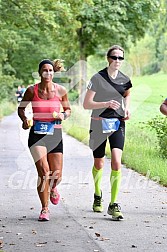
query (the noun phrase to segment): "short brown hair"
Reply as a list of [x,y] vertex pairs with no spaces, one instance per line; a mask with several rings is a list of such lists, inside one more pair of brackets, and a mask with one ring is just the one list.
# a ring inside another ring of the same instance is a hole
[[111,52],[114,50],[121,50],[123,53],[124,55],[124,50],[121,46],[117,45],[113,45],[113,46],[109,48],[107,53],[107,57],[109,57]]

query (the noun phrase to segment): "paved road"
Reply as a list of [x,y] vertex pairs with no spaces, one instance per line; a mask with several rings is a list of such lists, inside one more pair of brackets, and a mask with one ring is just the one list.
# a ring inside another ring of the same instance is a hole
[[28,131],[21,130],[21,123],[15,113],[10,116],[3,119],[0,123],[0,168],[1,172],[0,219],[0,251],[9,252],[37,252],[65,252],[69,251],[84,252],[126,252],[133,251],[137,252],[150,251],[167,251],[167,189],[129,169],[123,168],[123,179],[119,199],[126,220],[120,222],[112,221],[110,217],[106,213],[110,197],[109,180],[109,168],[110,160],[106,159],[102,186],[104,202],[104,213],[96,213],[92,212],[93,188],[91,169],[93,162],[91,151],[88,147],[65,134],[64,135],[64,163],[63,180],[59,186],[59,190],[61,194],[61,202],[56,206],[50,205],[51,216],[49,222],[42,223],[37,221],[40,209],[40,205],[36,190],[36,180],[37,176],[36,171],[27,147],[27,141]]

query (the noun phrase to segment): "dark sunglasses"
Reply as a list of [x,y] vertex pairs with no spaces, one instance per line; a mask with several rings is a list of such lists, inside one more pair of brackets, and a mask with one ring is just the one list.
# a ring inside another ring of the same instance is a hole
[[124,60],[124,57],[117,56],[119,57],[115,56],[107,56],[110,58],[114,60],[118,60],[117,59],[120,61]]

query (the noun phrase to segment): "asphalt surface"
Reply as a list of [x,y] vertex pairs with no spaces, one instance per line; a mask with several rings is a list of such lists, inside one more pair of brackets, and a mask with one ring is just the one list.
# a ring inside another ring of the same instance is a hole
[[69,251],[82,252],[126,252],[133,251],[137,252],[148,251],[167,251],[167,188],[161,186],[157,183],[149,180],[149,170],[147,177],[142,176],[130,169],[123,167],[123,178],[118,200],[121,205],[125,219],[122,221],[112,221],[107,212],[110,196],[110,186],[109,182],[110,170],[110,161],[106,158],[102,184],[104,211],[103,213],[95,213],[92,211],[93,195],[94,191],[91,170],[93,163],[92,153],[88,147],[68,135],[64,134],[64,160],[63,179],[61,183],[58,187],[61,197],[60,203],[56,206],[50,204],[50,211],[51,213],[49,222],[38,222],[38,218],[40,210],[40,204],[36,189],[36,184],[37,174],[27,146],[28,131],[21,130],[21,123],[16,113],[9,116],[4,118],[0,123],[0,168],[1,174],[0,183],[1,187],[0,200],[0,252],[21,252],[34,251],[42,252],[46,251],[51,252],[65,252]]

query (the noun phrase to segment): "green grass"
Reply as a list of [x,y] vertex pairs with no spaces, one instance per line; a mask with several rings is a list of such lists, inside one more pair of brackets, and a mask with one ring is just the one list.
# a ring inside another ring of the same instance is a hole
[[[150,176],[150,178],[157,178],[158,176],[158,180],[162,185],[167,185],[167,172],[166,174],[167,161],[166,159],[162,159],[159,154],[158,148],[156,148],[157,144],[157,139],[155,133],[151,132],[148,131],[148,129],[142,130],[144,129],[138,129],[138,133],[136,134],[137,131],[133,130],[133,131],[128,129],[128,126],[127,128],[127,134],[123,156],[122,161],[123,159],[123,163],[142,174],[145,175],[149,172]],[[136,135],[138,135],[138,138],[136,138]]]
[[11,102],[6,101],[2,101],[1,103],[0,101],[0,119],[1,119],[5,116],[9,115],[13,112],[17,110],[16,109],[17,105]]
[[[149,173],[149,178],[157,181],[167,187],[167,174],[166,170],[167,164],[167,160],[160,157],[157,143],[157,139],[156,134],[147,127],[142,123],[149,121],[157,115],[161,115],[159,111],[159,107],[162,102],[167,96],[166,86],[167,80],[167,75],[161,73],[155,75],[139,77],[133,77],[132,81],[133,85],[131,93],[131,118],[126,124],[126,137],[125,146],[123,154],[122,161],[126,166],[144,175],[148,175]],[[89,134],[90,111],[85,111],[82,107],[76,106],[72,106],[72,113],[71,117],[64,124],[64,128],[69,134],[85,144],[88,144]],[[110,158],[110,152],[108,144],[106,150],[106,155]]]
[[73,105],[72,108],[72,113],[70,119],[69,119],[64,122],[63,123],[63,128],[67,133],[75,138],[81,142],[85,143],[83,144],[88,144],[89,138],[89,133],[90,115],[90,111],[85,111],[81,106]]

